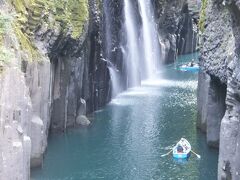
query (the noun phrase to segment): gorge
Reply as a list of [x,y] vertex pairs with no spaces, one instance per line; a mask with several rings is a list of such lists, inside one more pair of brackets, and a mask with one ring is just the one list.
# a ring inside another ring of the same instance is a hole
[[[142,86],[129,89],[120,94],[115,98],[105,107],[92,115],[92,125],[87,128],[69,130],[64,134],[50,134],[48,148],[44,160],[42,168],[36,169],[31,172],[32,179],[127,179],[135,180],[140,179],[183,179],[187,177],[190,179],[217,179],[217,165],[218,151],[214,149],[209,149],[205,141],[205,136],[195,129],[196,124],[194,120],[196,117],[196,102],[197,74],[188,73],[176,71],[173,64],[168,66],[162,68],[161,73],[157,75],[154,80],[145,80],[142,84]],[[167,157],[161,157],[175,142],[181,136],[187,137],[195,151],[201,154],[201,160],[199,160],[193,155],[186,163],[182,162],[174,161],[171,156]],[[179,57],[178,62],[186,61],[190,58],[197,57],[197,54],[192,54]]]
[[[239,0],[201,0],[122,0],[14,0],[0,0],[0,68],[1,72],[0,79],[0,153],[0,179],[30,179],[30,168],[42,167],[44,169],[32,171],[32,179],[86,178],[125,179],[157,179],[193,177],[193,179],[203,179],[207,177],[213,179],[239,179],[238,119],[239,99],[238,66]],[[159,158],[160,152],[181,136],[187,136],[197,148],[205,153],[201,161],[192,160],[185,166]],[[200,50],[199,61],[201,70],[198,76],[198,91],[197,87],[197,75],[177,71],[175,67],[193,58],[197,60],[196,53],[186,57],[181,55],[195,52]],[[184,174],[171,174],[171,169],[179,173],[181,168],[192,170]],[[66,155],[66,166],[56,159]],[[196,130],[195,125],[206,134],[206,144],[204,135]],[[219,148],[218,171],[217,175],[217,165],[218,148]],[[74,153],[72,157],[65,154],[70,152]],[[60,167],[62,172],[57,176]],[[106,166],[98,166],[105,162]],[[197,90],[198,101],[195,95]],[[112,172],[106,169],[113,168]],[[209,149],[205,144],[214,149]],[[178,121],[182,120],[182,126]],[[144,163],[141,167],[141,159]],[[55,160],[58,164],[52,164]],[[178,128],[183,130],[178,132]]]

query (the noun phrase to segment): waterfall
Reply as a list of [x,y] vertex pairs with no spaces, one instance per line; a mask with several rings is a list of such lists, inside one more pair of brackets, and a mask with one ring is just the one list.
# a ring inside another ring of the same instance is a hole
[[[111,79],[112,91],[112,97],[119,93],[125,88],[122,87],[128,88],[137,86],[141,85],[141,81],[148,79],[153,79],[160,67],[161,62],[166,58],[165,50],[166,48],[163,41],[159,38],[157,26],[155,20],[153,6],[151,0],[138,0],[134,1],[128,0],[123,0],[123,12],[122,28],[119,34],[122,34],[120,43],[118,47],[114,47],[113,42],[112,33],[117,33],[112,31],[113,27],[111,27],[111,23],[115,21],[112,19],[115,15],[111,14],[111,8],[108,1],[104,0],[104,6],[105,32],[105,58],[109,65],[109,70]],[[118,59],[112,55],[112,51],[116,48],[120,51],[122,56],[118,56]],[[119,57],[122,58],[122,63],[119,62]],[[160,56],[161,53],[163,57]],[[121,66],[119,70],[119,65]]]
[[142,19],[142,28],[143,48],[144,56],[145,78],[149,79],[153,78],[156,73],[157,69],[158,71],[160,67],[160,48],[158,34],[157,27],[155,21],[154,12],[151,0],[138,0],[140,11],[140,12]]
[[107,67],[109,68],[110,76],[111,80],[112,92],[112,97],[114,97],[119,93],[120,93],[122,89],[120,81],[120,76],[118,72],[120,72],[117,69],[112,66]]
[[140,85],[140,80],[139,75],[140,77],[139,70],[139,64],[140,52],[138,34],[137,27],[136,18],[134,14],[134,11],[131,0],[124,0],[124,27],[126,34],[126,40],[124,48],[125,53],[124,54],[124,60],[127,71],[127,87],[133,87],[139,85]]
[[105,32],[104,36],[105,40],[105,59],[103,59],[107,61],[111,80],[111,97],[115,97],[122,89],[120,81],[120,74],[117,68],[113,65],[111,61],[112,59],[112,53],[115,48],[112,44],[112,26],[110,10],[109,4],[108,0],[104,0],[103,3],[104,16],[105,24]]
[[133,8],[132,1],[124,0],[124,17],[125,21],[124,24],[126,35],[126,43],[125,48],[126,52],[125,61],[127,65],[128,79],[128,87],[139,85],[141,80],[149,79],[153,78],[160,66],[160,47],[157,28],[155,21],[151,0],[138,0],[139,8],[139,12],[141,17],[142,23],[142,28],[138,28],[136,20],[136,14]]

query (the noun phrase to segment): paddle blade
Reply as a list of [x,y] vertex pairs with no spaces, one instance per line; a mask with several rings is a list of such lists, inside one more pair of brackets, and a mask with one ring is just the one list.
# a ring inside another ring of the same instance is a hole
[[167,153],[160,156],[163,157],[164,157],[170,154],[173,150],[172,150]]

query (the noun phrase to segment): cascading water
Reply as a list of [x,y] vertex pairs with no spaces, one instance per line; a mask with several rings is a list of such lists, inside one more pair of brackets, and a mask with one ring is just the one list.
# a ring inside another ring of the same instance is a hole
[[151,0],[138,0],[140,15],[141,15],[142,29],[137,28],[136,17],[134,17],[134,10],[132,7],[132,1],[124,0],[124,14],[125,20],[124,25],[126,33],[126,51],[125,61],[128,66],[127,68],[128,72],[128,78],[130,87],[133,86],[139,85],[139,81],[145,80],[146,79],[150,79],[154,78],[154,74],[159,70],[161,58],[160,55],[161,48],[159,42],[157,27],[155,21]]
[[144,60],[145,74],[145,78],[149,79],[153,78],[156,73],[157,69],[158,71],[160,67],[160,58],[161,60],[160,53],[160,48],[158,34],[157,27],[155,22],[154,11],[153,9],[151,0],[138,0],[140,11],[140,12],[142,19],[142,34],[143,42]]
[[113,64],[109,62],[110,64],[108,67],[110,74],[111,81],[112,91],[112,97],[114,97],[119,93],[122,91],[121,83],[120,82],[120,78],[119,71],[117,70],[118,69],[113,66],[115,65],[111,65]]
[[110,21],[111,15],[109,14],[110,10],[108,9],[110,9],[108,0],[104,0],[103,3],[104,14],[105,26],[105,36],[104,34],[105,40],[105,56],[106,60],[108,63],[108,67],[110,74],[111,81],[112,97],[115,97],[122,89],[120,81],[120,75],[119,71],[114,64],[111,63],[112,57],[112,52],[114,48],[113,46],[112,48],[112,30],[111,25],[112,27],[111,19]]
[[[141,85],[142,80],[150,79],[154,78],[154,74],[159,70],[161,59],[160,54],[163,54],[164,58],[165,56],[161,49],[164,51],[165,47],[164,43],[159,39],[157,28],[155,21],[151,0],[136,0],[138,1],[123,0],[124,4],[123,15],[124,19],[123,22],[123,35],[120,49],[121,49],[123,57],[123,74],[125,74],[125,87],[128,88],[137,86]],[[116,66],[112,60],[111,53],[113,48],[111,34],[111,18],[109,3],[105,0],[104,3],[104,12],[106,28],[105,31],[105,42],[106,40],[105,49],[105,53],[106,61],[108,61],[112,87],[112,96],[114,96],[123,90],[120,84],[120,74]],[[139,9],[135,8],[138,2]]]
[[126,34],[126,43],[124,49],[125,53],[124,54],[124,60],[127,71],[127,87],[133,87],[139,85],[140,85],[140,80],[139,75],[140,77],[139,70],[139,66],[140,50],[138,45],[139,43],[137,27],[136,18],[134,15],[134,10],[132,5],[132,1],[128,0],[124,0],[124,27]]

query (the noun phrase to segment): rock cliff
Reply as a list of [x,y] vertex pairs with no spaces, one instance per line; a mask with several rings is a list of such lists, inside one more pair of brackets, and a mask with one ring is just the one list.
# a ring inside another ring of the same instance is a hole
[[[1,154],[0,161],[0,179],[30,179],[30,166],[35,167],[42,164],[43,155],[47,146],[47,139],[49,131],[65,131],[67,127],[90,124],[85,114],[95,111],[107,103],[111,99],[110,78],[108,67],[111,63],[119,69],[122,74],[122,80],[126,81],[126,77],[122,59],[121,41],[124,36],[121,32],[122,28],[122,16],[123,1],[79,0],[0,0],[0,118],[0,150]],[[154,0],[155,13],[158,18],[159,35],[161,43],[165,44],[167,57],[166,63],[173,62],[176,54],[191,52],[197,48],[193,45],[196,40],[193,29],[195,17],[188,6],[188,0],[174,1]],[[111,44],[107,50],[107,33],[111,31]],[[138,12],[137,0],[134,11]],[[104,12],[104,7],[108,7],[109,12]],[[140,17],[137,23],[141,23]]]
[[200,60],[202,70],[199,76],[198,105],[198,127],[207,133],[207,141],[210,146],[219,147],[218,179],[231,179],[236,180],[240,179],[240,163],[238,162],[240,149],[239,144],[240,139],[239,132],[239,70],[240,66],[238,61],[239,57],[239,53],[240,11],[240,1],[236,0],[226,0],[222,1],[210,0],[204,0],[205,5],[202,10],[201,21],[200,19],[202,33],[201,40],[202,46]]
[[170,63],[175,61],[176,55],[181,54],[185,54],[197,51],[195,50],[198,48],[196,47],[198,38],[197,33],[198,35],[198,30],[197,25],[199,17],[200,3],[199,1],[187,0],[172,1],[160,0],[155,0],[155,8],[156,12],[155,13],[157,17],[157,22],[159,29],[160,43],[163,43],[165,48],[165,63]]
[[47,146],[47,138],[49,130],[56,131],[60,130],[63,131],[68,127],[76,126],[79,124],[89,124],[89,121],[85,118],[86,113],[96,110],[108,102],[109,98],[109,74],[107,69],[106,62],[101,60],[101,10],[100,1],[74,0],[67,1],[23,0],[8,0],[10,1],[0,0],[0,7],[1,11],[0,18],[0,65],[1,69],[0,80],[0,112],[1,117],[0,124],[0,150],[1,154],[0,163],[0,179],[30,179],[30,165],[33,167],[41,165],[44,152]]

